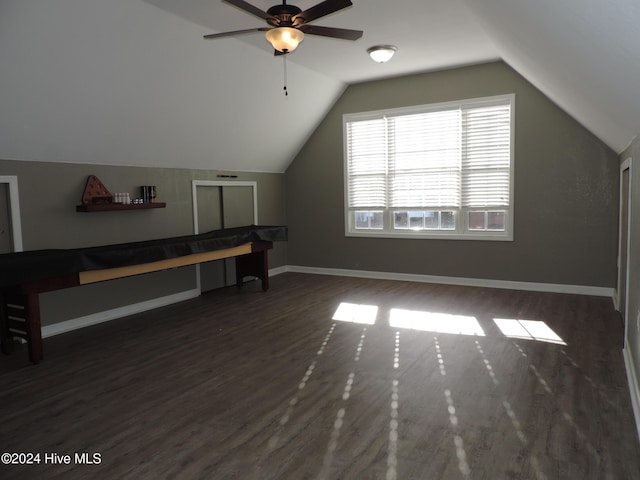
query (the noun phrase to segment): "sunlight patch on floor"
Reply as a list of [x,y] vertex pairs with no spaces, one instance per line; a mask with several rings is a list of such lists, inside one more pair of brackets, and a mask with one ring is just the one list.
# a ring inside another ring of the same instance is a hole
[[[299,392],[304,389],[313,373],[317,363],[317,359],[314,359],[307,369],[299,384],[298,385],[296,394],[290,399],[286,411],[280,418],[278,429],[270,439],[268,443],[268,450],[273,451],[278,445],[282,431],[289,421],[292,414],[299,401]],[[332,324],[323,340],[320,348],[317,352],[317,356],[322,355],[326,346],[327,346],[337,324]]]
[[[399,434],[398,429],[400,424],[398,419],[399,417],[399,383],[397,371],[392,381],[392,391],[390,407],[390,412],[389,433],[387,455],[387,467],[386,480],[398,480],[397,470],[398,458],[398,444]],[[398,369],[400,364],[400,331],[395,331],[395,341],[393,363],[394,369]]]
[[456,410],[450,389],[446,389],[444,392],[448,407],[447,407],[450,422],[455,433],[454,438],[454,442],[459,469],[464,478],[469,478],[471,471],[470,467],[467,461],[467,457],[462,436],[458,432],[458,418],[456,414]]
[[[336,450],[338,450],[338,444],[346,413],[346,407],[343,406],[337,411],[329,441],[327,447],[327,451],[324,458],[322,470],[317,478],[320,480],[327,480],[334,478],[331,474],[331,468],[333,463]],[[353,371],[349,373],[342,395],[343,404],[350,398],[356,375]],[[359,361],[360,356],[363,351],[367,328],[363,326],[363,331],[356,349],[354,362]]]
[[495,386],[499,385],[499,381],[496,376],[493,367],[487,357],[480,343],[476,339],[475,343],[479,353],[481,356],[486,369],[493,382]]
[[466,335],[485,336],[485,333],[475,317],[450,314],[393,308],[390,312],[389,321],[390,326],[396,328],[403,328],[440,333],[444,333]]
[[444,363],[444,358],[443,360],[441,349],[438,338],[436,335],[434,338],[435,348],[439,366],[440,373],[442,376],[446,376],[446,369]]
[[495,318],[494,322],[505,336],[511,338],[525,339],[565,345],[567,343],[559,336],[543,321],[511,319],[501,319]]
[[354,303],[341,302],[332,318],[334,320],[355,323],[373,325],[376,321],[378,311],[378,307],[373,305],[353,304]]

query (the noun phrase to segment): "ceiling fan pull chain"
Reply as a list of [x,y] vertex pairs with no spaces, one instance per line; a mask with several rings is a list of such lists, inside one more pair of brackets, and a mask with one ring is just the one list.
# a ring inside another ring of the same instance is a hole
[[286,55],[283,55],[283,59],[284,75],[284,85],[283,89],[285,93],[285,96],[288,96],[287,85],[287,70]]

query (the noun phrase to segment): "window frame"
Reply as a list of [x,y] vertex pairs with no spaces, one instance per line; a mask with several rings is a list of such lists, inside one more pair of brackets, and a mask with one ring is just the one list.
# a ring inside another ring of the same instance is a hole
[[[395,238],[509,241],[513,241],[514,207],[514,180],[515,94],[501,95],[468,99],[363,112],[343,114],[343,163],[344,185],[344,224],[346,237]],[[499,104],[508,105],[510,114],[509,149],[509,205],[505,207],[496,206],[480,207],[467,207],[461,204],[458,208],[442,207],[407,207],[397,208],[389,206],[383,207],[369,207],[349,208],[349,150],[347,126],[349,122],[380,119],[389,116],[398,116],[434,112],[456,108],[479,107]],[[394,227],[394,214],[399,211],[455,211],[456,225],[454,230],[412,230],[411,228],[401,229]],[[469,213],[475,211],[495,212],[504,210],[505,220],[505,230],[474,230],[469,228]],[[384,228],[367,230],[356,229],[354,219],[356,210],[365,211],[384,211]]]

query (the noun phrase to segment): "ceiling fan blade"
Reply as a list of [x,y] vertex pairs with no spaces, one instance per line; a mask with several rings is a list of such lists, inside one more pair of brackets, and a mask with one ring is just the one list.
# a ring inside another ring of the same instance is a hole
[[351,0],[326,0],[296,15],[292,19],[293,23],[297,25],[311,22],[314,20],[352,5]]
[[274,18],[266,12],[254,6],[243,0],[222,0],[237,7],[247,12],[265,20]]
[[363,31],[329,27],[325,27],[321,26],[304,24],[298,28],[301,31],[306,34],[322,36],[348,40],[356,40],[363,36]]
[[204,36],[205,39],[212,39],[236,35],[261,31],[267,31],[271,29],[270,27],[259,27],[261,28],[256,28],[240,30],[224,32],[220,33],[209,34]]

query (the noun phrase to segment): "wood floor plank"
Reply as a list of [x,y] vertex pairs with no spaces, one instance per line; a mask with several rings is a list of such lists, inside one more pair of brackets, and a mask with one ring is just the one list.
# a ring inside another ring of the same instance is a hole
[[[271,278],[271,290],[263,293],[258,283],[211,292],[196,299],[44,340],[46,360],[36,366],[28,364],[26,348],[18,346],[12,356],[0,359],[0,451],[41,453],[40,465],[0,465],[2,479],[386,479],[640,479],[640,453],[621,351],[622,326],[609,298],[437,285],[287,273]],[[521,320],[542,322],[560,337],[562,343],[549,343],[540,337],[510,338],[500,328],[494,319],[510,320],[509,325],[536,327]],[[378,307],[375,324],[340,321],[332,317],[342,302]],[[101,464],[56,465],[43,461],[43,454],[73,455],[77,452],[100,453]]]

